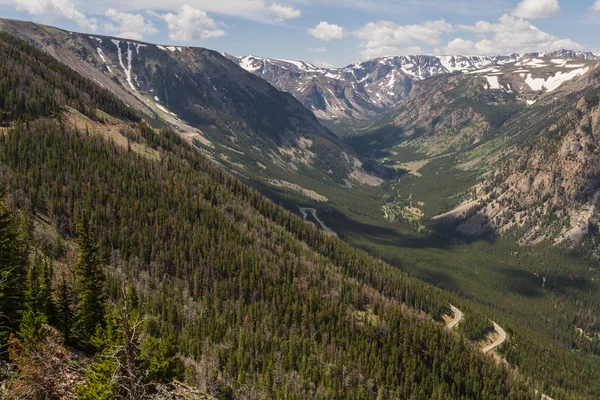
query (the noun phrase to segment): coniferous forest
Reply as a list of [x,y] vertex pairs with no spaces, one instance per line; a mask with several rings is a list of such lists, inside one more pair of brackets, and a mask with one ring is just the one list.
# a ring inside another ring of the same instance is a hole
[[[233,176],[170,129],[159,130],[147,124],[119,100],[31,46],[7,34],[0,34],[0,116],[6,129],[0,132],[0,237],[1,395],[10,398],[56,399],[76,397],[84,399],[150,398],[175,381],[182,381],[218,399],[301,398],[404,399],[537,399],[541,390],[560,393],[562,399],[585,399],[600,395],[598,367],[564,369],[558,349],[538,355],[526,351],[536,338],[526,338],[509,350],[511,359],[524,366],[519,370],[482,353],[472,341],[490,329],[488,320],[464,302],[328,235],[279,206]],[[123,121],[120,133],[125,143],[62,122],[61,114],[73,108],[94,121],[97,109]],[[442,314],[450,313],[449,304],[464,304],[471,316],[460,335],[443,327]],[[537,356],[546,364],[543,372],[530,367]],[[140,148],[153,150],[159,157],[149,157]],[[73,369],[85,372],[73,379]]]

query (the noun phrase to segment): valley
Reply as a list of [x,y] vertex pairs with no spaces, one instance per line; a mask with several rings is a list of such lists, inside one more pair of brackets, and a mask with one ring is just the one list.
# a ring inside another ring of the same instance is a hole
[[[598,156],[600,72],[596,53],[566,52],[488,57],[417,56],[380,58],[338,69],[321,68],[309,63],[253,57],[235,57],[201,48],[166,46],[70,32],[27,22],[0,20],[4,46],[51,65],[51,74],[42,68],[29,73],[42,107],[28,108],[15,101],[3,105],[0,160],[4,175],[1,187],[17,210],[44,217],[55,241],[73,244],[77,212],[86,211],[95,223],[110,292],[123,280],[134,282],[139,309],[160,320],[153,329],[172,336],[182,352],[208,368],[202,384],[219,394],[245,391],[280,398],[310,393],[310,397],[334,398],[350,392],[356,398],[407,396],[432,399],[432,381],[445,396],[458,391],[473,399],[481,392],[483,371],[502,376],[492,398],[534,398],[534,390],[563,399],[592,399],[600,395],[600,270],[598,262]],[[45,93],[41,74],[50,74],[53,90],[68,93],[58,102]],[[5,50],[6,74],[14,75],[24,60]],[[455,369],[447,365],[462,365],[461,354],[479,367]],[[481,353],[493,352],[507,363],[500,365]],[[49,249],[51,240],[37,232],[36,240]],[[458,385],[449,375],[458,374],[470,384]],[[9,33],[30,43],[16,42]]]
[[[483,116],[484,125],[474,126],[466,119],[467,140],[461,142],[449,141],[434,130],[405,134],[406,124],[403,108],[412,106],[408,100],[398,111],[403,122],[396,127],[389,125],[390,117],[386,116],[369,128],[363,123],[344,138],[368,164],[381,166],[387,171],[386,182],[375,190],[363,187],[353,188],[350,199],[343,189],[321,188],[329,200],[328,204],[312,204],[315,208],[328,211],[323,213],[325,222],[346,241],[386,260],[401,269],[472,301],[488,315],[511,329],[511,340],[519,342],[519,337],[535,337],[540,350],[548,346],[558,346],[569,353],[572,349],[593,349],[590,341],[581,340],[573,330],[571,319],[599,313],[598,280],[598,260],[583,247],[553,246],[547,243],[534,243],[532,247],[517,245],[521,233],[516,229],[505,231],[500,238],[492,231],[476,237],[456,233],[455,227],[461,222],[434,218],[464,203],[463,216],[478,203],[468,193],[491,172],[508,160],[536,134],[559,119],[569,117],[559,111],[560,107],[574,109],[577,102],[589,90],[593,93],[597,85],[587,69],[585,79],[564,80],[559,87],[544,88],[544,92],[534,91],[527,82],[531,69],[524,73],[522,65],[501,67],[523,81],[524,91],[517,92],[526,98],[508,115],[495,96],[488,100],[493,106]],[[538,73],[562,76],[556,65],[570,65],[565,61],[558,62],[557,58],[542,58],[540,63],[533,58],[523,63]],[[475,86],[473,96],[494,92],[486,76],[479,74],[468,74],[455,78]],[[597,348],[585,356],[571,355],[587,365],[597,362]],[[457,86],[437,86],[435,77],[422,83],[439,90],[452,92]],[[595,62],[574,60],[571,64],[578,68],[596,68]],[[450,109],[438,115],[453,122],[457,111]],[[286,196],[272,194],[273,198],[286,204]],[[592,318],[595,322],[587,330],[598,331],[597,319]],[[422,99],[435,98],[435,94],[425,92]],[[440,123],[439,133],[446,135],[448,130]],[[549,276],[553,277],[553,287],[545,286]],[[543,122],[524,122],[538,119],[543,115]],[[425,114],[425,123],[435,117]],[[506,338],[499,330],[498,340]],[[412,212],[413,207],[418,207],[421,213]],[[442,76],[438,79],[444,82],[449,78]],[[468,103],[458,107],[471,107]]]

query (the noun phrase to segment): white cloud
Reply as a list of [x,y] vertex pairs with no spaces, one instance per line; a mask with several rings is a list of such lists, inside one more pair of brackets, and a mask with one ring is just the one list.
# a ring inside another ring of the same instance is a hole
[[594,4],[592,5],[591,10],[596,11],[600,11],[600,0],[596,0]]
[[325,21],[321,21],[316,27],[308,29],[308,33],[318,39],[326,41],[342,39],[345,33],[343,27],[335,24],[330,24]]
[[422,54],[424,53],[421,47],[417,46],[402,47],[386,46],[381,47],[367,48],[362,50],[360,54],[363,59],[370,59],[388,56],[401,55],[409,55]]
[[470,40],[466,40],[461,38],[456,38],[448,43],[448,45],[446,46],[444,54],[460,55],[483,54],[488,54],[489,49],[493,48],[493,43],[486,39],[481,40],[476,43]]
[[558,0],[522,0],[512,14],[517,17],[532,19],[551,18],[558,16],[561,12],[561,9]]
[[384,21],[370,22],[353,33],[357,37],[362,40],[360,45],[363,49],[360,54],[366,58],[372,58],[386,55],[422,53],[422,49],[419,47],[418,43],[433,45],[439,44],[443,35],[453,30],[453,26],[444,20],[428,21],[421,24],[416,25],[398,25],[389,21]]
[[178,14],[170,13],[160,15],[161,18],[167,22],[169,33],[169,38],[173,40],[188,41],[220,37],[226,34],[224,30],[220,29],[218,24],[208,16],[206,12],[192,7],[188,5],[183,5]]
[[307,48],[304,50],[311,52],[315,52],[322,53],[327,52],[328,49],[325,47],[320,47],[318,48]]
[[[292,17],[300,13],[293,4],[297,3],[304,4],[304,0],[191,0],[126,0],[70,0],[79,5],[84,12],[91,14],[104,14],[106,9],[113,8],[121,12],[138,13],[142,10],[158,10],[163,13],[167,12],[178,13],[182,6],[187,5],[197,9],[202,10],[213,16],[217,14],[230,16],[265,23],[273,23]],[[15,1],[16,0],[0,0],[0,5]],[[42,0],[20,0],[31,2],[44,1]],[[272,8],[274,4],[279,5]]]
[[484,54],[489,55],[508,54],[513,52],[524,53],[549,51],[563,49],[572,49],[577,50],[584,49],[581,45],[569,39],[563,39],[543,31],[539,29],[524,19],[504,14],[497,23],[490,23],[486,21],[480,21],[472,25],[460,25],[455,29],[477,33],[479,37],[478,42],[457,38],[449,42],[445,49],[446,54]]
[[326,68],[335,68],[335,66],[334,65],[324,61],[317,60],[313,60],[313,64],[317,66],[317,67]]
[[276,17],[275,17],[277,21],[282,21],[290,19],[294,19],[302,16],[300,11],[288,6],[284,6],[279,4],[272,4],[269,8],[270,11],[274,13]]
[[105,12],[105,17],[113,22],[104,24],[104,30],[109,33],[115,34],[120,37],[138,40],[142,39],[145,34],[151,34],[159,32],[150,21],[146,21],[144,17],[140,14],[119,12],[111,8]]
[[76,9],[74,3],[70,0],[14,0],[17,11],[25,11],[44,22],[53,23],[64,21],[69,21],[74,22],[82,29],[94,32],[97,28],[97,20],[94,18],[89,18],[84,14]]

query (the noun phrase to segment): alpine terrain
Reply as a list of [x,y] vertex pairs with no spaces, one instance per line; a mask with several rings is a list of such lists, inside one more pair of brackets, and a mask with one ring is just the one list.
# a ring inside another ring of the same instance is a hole
[[[111,9],[88,20],[71,2],[29,5],[19,1],[16,12],[43,12],[72,21],[115,36],[81,33],[27,21],[0,19],[0,398],[14,399],[337,399],[592,400],[600,397],[600,56],[573,42],[547,39],[541,50],[572,44],[575,49],[531,53],[533,45],[509,55],[414,55],[379,57],[333,69],[302,61],[232,55],[202,47],[158,44],[119,37],[144,37],[168,28],[169,43],[217,39],[238,49],[229,32],[245,28],[247,7],[263,7],[266,14],[251,23],[270,25],[252,38],[307,17],[291,6],[258,1],[231,11],[231,3],[211,4],[210,13],[235,13],[235,26],[215,21],[206,12],[192,7],[135,14]],[[462,30],[502,38],[530,22],[514,15],[519,25],[507,34],[499,24],[452,25],[441,21],[395,28],[384,21],[367,26],[376,37],[357,44],[367,55],[372,43],[418,34],[433,43]],[[365,32],[323,22],[305,32],[327,43],[364,36]],[[544,33],[531,25],[527,31],[545,39]],[[254,49],[240,40],[238,48]],[[305,51],[327,52],[325,47]]]

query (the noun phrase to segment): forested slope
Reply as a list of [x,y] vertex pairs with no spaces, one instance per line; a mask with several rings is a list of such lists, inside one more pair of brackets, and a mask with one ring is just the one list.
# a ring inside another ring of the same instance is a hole
[[[12,120],[11,127],[0,135],[0,189],[5,201],[0,211],[0,310],[6,314],[2,338],[9,341],[9,353],[2,363],[7,395],[16,397],[32,386],[74,394],[74,389],[41,385],[31,370],[52,371],[62,383],[71,366],[48,367],[43,356],[50,349],[65,355],[62,340],[95,358],[82,381],[72,383],[81,398],[134,398],[130,390],[144,390],[144,397],[157,390],[157,384],[183,378],[219,398],[300,398],[531,399],[542,383],[525,379],[442,327],[440,317],[456,299],[373,258],[326,234],[280,207],[223,170],[171,130],[157,131],[144,123],[123,124],[118,136],[109,137],[84,128],[80,130],[47,115],[62,116],[60,109],[49,113]],[[588,398],[587,388],[571,387],[579,381],[564,384],[567,398]],[[102,108],[94,97],[83,100],[87,109]],[[558,385],[556,370],[551,370],[546,385]],[[23,51],[7,51],[19,66]],[[469,309],[471,320],[477,323],[486,318]],[[18,41],[36,59],[41,53]],[[151,149],[159,155],[150,157],[139,148]],[[187,357],[186,371],[176,354]],[[52,71],[67,78],[58,67]],[[576,378],[587,379],[584,370]]]

